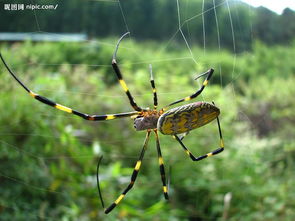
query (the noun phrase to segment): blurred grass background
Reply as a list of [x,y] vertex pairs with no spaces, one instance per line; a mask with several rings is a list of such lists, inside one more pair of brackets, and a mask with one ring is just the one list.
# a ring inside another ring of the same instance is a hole
[[[295,182],[293,178],[295,151],[294,125],[295,63],[295,43],[291,41],[288,45],[272,44],[252,39],[251,49],[236,53],[227,49],[210,47],[204,51],[201,45],[192,44],[192,54],[196,55],[198,64],[193,62],[184,43],[175,42],[167,47],[167,41],[145,40],[137,41],[133,38],[123,41],[118,53],[118,60],[126,81],[138,104],[144,107],[152,107],[152,94],[149,81],[148,63],[152,63],[159,99],[160,107],[195,92],[199,84],[192,78],[212,67],[216,70],[208,86],[197,100],[214,101],[221,110],[221,123],[226,150],[220,155],[195,163],[190,160],[180,146],[169,136],[159,135],[167,173],[170,166],[170,201],[165,201],[163,196],[153,134],[135,186],[113,212],[106,216],[101,208],[96,187],[96,165],[100,155],[104,156],[100,172],[102,189],[106,205],[112,203],[127,184],[144,139],[144,132],[135,132],[132,119],[122,119],[104,122],[88,122],[75,116],[64,113],[33,100],[12,78],[1,63],[0,68],[0,94],[1,100],[0,137],[0,220],[295,220],[295,195],[293,189]],[[118,84],[111,66],[111,59],[118,36],[80,43],[59,42],[34,43],[30,41],[0,44],[0,50],[10,66],[30,89],[59,103],[83,112],[93,114],[117,113],[131,110],[127,98]],[[219,144],[217,126],[215,122],[192,132],[183,140],[195,155],[203,154],[216,148]]]

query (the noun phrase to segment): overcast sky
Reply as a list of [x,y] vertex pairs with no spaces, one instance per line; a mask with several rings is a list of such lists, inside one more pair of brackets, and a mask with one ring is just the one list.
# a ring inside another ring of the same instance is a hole
[[241,0],[255,7],[262,6],[263,6],[269,9],[278,13],[279,14],[281,14],[283,10],[287,7],[291,8],[291,9],[295,10],[295,0]]

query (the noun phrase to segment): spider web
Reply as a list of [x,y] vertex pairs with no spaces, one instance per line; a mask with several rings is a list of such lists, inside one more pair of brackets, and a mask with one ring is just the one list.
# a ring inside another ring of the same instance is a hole
[[[236,103],[236,97],[235,93],[236,83],[241,73],[237,73],[235,68],[237,56],[235,34],[238,30],[233,24],[232,14],[235,13],[235,7],[230,7],[228,0],[225,0],[219,4],[212,0],[212,7],[206,10],[204,8],[205,0],[203,0],[203,7],[201,12],[188,17],[180,12],[187,6],[188,0],[176,0],[177,10],[177,21],[174,26],[176,30],[162,46],[158,50],[158,52],[164,51],[180,37],[182,40],[182,47],[187,49],[187,55],[178,57],[164,57],[159,59],[155,59],[151,56],[149,60],[141,60],[140,52],[129,46],[127,48],[123,41],[119,49],[129,50],[138,55],[139,59],[126,64],[123,62],[119,65],[123,67],[130,65],[136,67],[142,65],[146,65],[146,82],[149,83],[148,64],[167,63],[175,65],[179,62],[189,62],[192,68],[192,72],[183,76],[183,78],[192,78],[199,74],[195,68],[203,68],[204,64],[200,61],[210,50],[207,45],[206,20],[205,15],[213,10],[215,17],[216,39],[218,46],[217,53],[221,53],[223,47],[220,35],[219,22],[217,11],[224,7],[228,9],[229,24],[231,32],[233,53],[232,60],[232,65],[231,82],[226,85],[223,80],[224,74],[221,64],[215,67],[215,73],[213,78],[219,77],[219,84],[227,90]],[[41,133],[19,133],[16,131],[7,131],[4,126],[0,126],[0,144],[7,149],[7,151],[19,153],[24,158],[31,158],[44,164],[44,174],[47,174],[46,164],[49,162],[62,159],[69,159],[76,160],[84,158],[91,160],[95,156],[99,156],[104,148],[110,144],[120,144],[123,142],[132,148],[137,148],[134,155],[111,154],[108,158],[113,160],[121,158],[134,162],[138,157],[137,153],[143,140],[131,137],[127,139],[123,137],[121,140],[111,140],[105,139],[95,140],[84,138],[84,141],[89,143],[93,149],[93,154],[66,155],[61,151],[60,155],[47,157],[33,153],[28,149],[24,149],[21,145],[17,146],[11,144],[9,136],[18,136],[39,137],[46,136],[56,143],[62,142],[62,138],[57,135],[48,136]],[[11,176],[10,171],[0,171],[0,175],[1,179],[9,180],[12,185],[26,186],[37,191],[45,192],[49,192],[57,196],[64,193],[61,191],[54,191],[43,186],[33,184],[33,179],[26,181],[23,178]],[[102,91],[100,94],[93,92],[86,93],[75,90],[59,90],[66,98],[66,102],[76,95],[90,96],[95,100],[113,99],[118,100],[126,99],[126,95],[123,92],[119,94],[107,94]],[[24,211],[30,210],[30,214],[36,219],[41,218],[45,220],[53,218],[40,213],[39,208],[35,211],[31,211],[30,201],[25,204],[17,203],[18,195],[9,202],[0,201],[1,207]],[[196,21],[201,21],[203,25],[202,32],[199,37],[203,39],[203,54],[196,54],[192,47],[191,33],[189,27],[189,25]],[[111,1],[95,0],[96,4],[108,3],[115,8],[119,8],[122,23],[126,32],[130,31],[126,14],[128,10],[124,8],[122,2],[118,0]],[[193,90],[179,88],[175,85],[175,91],[166,93],[157,85],[159,100],[163,97],[168,96],[172,99],[179,98],[192,94]],[[71,119],[76,117],[51,110],[43,108],[44,112],[38,113],[47,121],[56,117],[60,118]],[[52,95],[56,94],[56,90],[48,89],[44,89],[38,90],[38,86],[30,84],[28,80],[22,78],[21,73],[17,73],[20,79],[33,90],[41,94],[47,93]],[[88,40],[89,44],[93,43],[98,44],[102,47],[108,47],[115,48],[116,41]],[[40,25],[38,11],[33,10],[36,27],[35,33],[45,33]],[[107,63],[103,64],[67,64],[71,66],[104,67],[110,67],[111,72],[111,64]],[[173,160],[165,159],[165,152],[168,151],[164,141],[162,141],[162,149],[165,161],[167,165],[172,164]],[[141,97],[152,96],[149,90],[141,93],[132,93],[136,99]],[[141,182],[139,177],[137,188],[155,186],[160,185],[160,183],[152,184],[147,184]],[[96,185],[94,173],[87,176],[91,187],[95,188]],[[28,63],[22,65],[51,66],[61,66],[66,64],[51,64],[43,63],[32,64]],[[66,173],[63,180],[64,184],[71,185],[80,185],[75,181],[68,181]],[[210,84],[200,96],[200,100],[206,100],[206,91],[210,90]],[[155,155],[154,153],[146,155],[145,160],[155,160]],[[58,102],[75,109],[75,105],[68,105],[67,103],[53,99]],[[246,157],[252,157],[253,152],[249,149],[246,153]],[[130,37],[136,40],[137,33],[131,32]],[[26,96],[21,90],[17,90],[18,96]],[[241,116],[247,120],[248,116],[240,110]],[[103,127],[112,122],[99,122]],[[73,132],[72,128],[68,126],[68,132]],[[226,152],[230,155],[231,150],[226,148]],[[154,68],[156,83],[158,77]],[[17,84],[11,78],[10,84]],[[221,113],[231,110],[221,109]],[[201,86],[202,81],[197,81],[198,85]],[[225,144],[228,137],[224,136]],[[232,128],[223,128],[224,131]],[[210,67],[206,66],[205,72]],[[21,112],[21,107],[16,110]],[[213,219],[211,216],[206,218]],[[107,199],[108,202],[113,199]],[[250,7],[248,12],[251,13]],[[172,78],[171,74],[168,78]],[[192,151],[196,152],[192,147]],[[218,157],[222,158],[222,154]],[[19,165],[24,167],[27,165]]]

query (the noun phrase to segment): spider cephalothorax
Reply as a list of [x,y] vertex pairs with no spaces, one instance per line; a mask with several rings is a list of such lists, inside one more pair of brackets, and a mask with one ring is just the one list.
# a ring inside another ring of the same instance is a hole
[[157,124],[159,117],[160,116],[154,115],[149,115],[151,116],[143,117],[141,116],[134,119],[134,128],[138,131],[151,129],[155,129],[157,128]]
[[[158,131],[165,135],[170,135],[179,142],[179,143],[193,161],[198,161],[217,154],[224,150],[224,145],[218,115],[220,114],[220,110],[213,103],[211,104],[207,102],[196,102],[176,107],[169,110],[170,106],[195,98],[202,93],[203,90],[207,85],[214,71],[213,69],[210,69],[196,78],[206,76],[201,88],[191,95],[171,103],[158,111],[157,108],[158,103],[156,89],[151,66],[150,67],[151,79],[150,81],[154,97],[154,106],[153,110],[148,109],[144,109],[137,105],[124,80],[116,60],[116,55],[120,42],[129,33],[125,33],[119,40],[116,46],[112,61],[112,66],[120,84],[125,92],[134,111],[124,113],[101,115],[92,115],[80,112],[59,104],[33,92],[20,81],[8,66],[0,52],[0,57],[8,71],[17,82],[34,98],[39,101],[62,111],[76,115],[86,120],[95,121],[113,120],[119,118],[131,117],[134,121],[134,126],[137,131],[146,130],[146,135],[140,155],[135,165],[129,184],[118,198],[104,211],[108,213],[116,207],[134,185],[136,179],[141,166],[144,155],[150,136],[151,132],[154,132],[156,140],[156,144],[163,191],[165,199],[168,199],[168,188],[166,184],[167,182],[165,174],[164,163],[161,152]],[[191,130],[202,126],[214,120],[216,119],[219,132],[220,143],[218,148],[213,151],[199,157],[195,157],[187,148],[183,143],[182,140]],[[104,204],[100,190],[98,172],[97,173],[97,185],[101,202],[104,208]],[[178,134],[181,134],[185,134],[178,138]],[[99,168],[99,163],[97,169]]]
[[157,129],[157,125],[159,117],[163,114],[163,110],[158,111],[156,110],[148,110],[141,113],[141,114],[134,119],[134,128],[138,131],[152,129]]

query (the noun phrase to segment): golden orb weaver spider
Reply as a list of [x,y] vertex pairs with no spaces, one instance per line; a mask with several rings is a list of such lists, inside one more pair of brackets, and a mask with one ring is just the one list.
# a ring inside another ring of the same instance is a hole
[[[157,151],[164,196],[168,200],[168,190],[163,159],[162,157],[159,138],[158,131],[165,135],[170,135],[178,142],[193,161],[198,161],[217,154],[224,150],[224,144],[218,115],[220,114],[220,110],[215,105],[213,101],[212,104],[205,102],[195,102],[173,108],[168,111],[168,107],[180,103],[184,101],[188,101],[200,95],[208,83],[215,70],[210,69],[206,72],[198,76],[196,79],[202,76],[207,76],[202,85],[196,92],[191,95],[171,103],[157,111],[158,102],[156,89],[151,66],[150,67],[150,81],[153,93],[154,107],[152,110],[148,108],[142,108],[137,105],[124,80],[116,60],[116,56],[121,40],[130,32],[127,32],[118,40],[112,60],[112,66],[120,84],[125,92],[134,111],[130,112],[104,115],[91,115],[80,112],[52,101],[47,98],[33,92],[21,82],[9,67],[0,53],[0,57],[7,70],[18,83],[34,98],[39,101],[62,111],[76,115],[90,121],[100,121],[111,120],[119,118],[131,117],[134,121],[134,126],[137,131],[146,130],[146,135],[140,155],[135,165],[129,184],[121,194],[109,207],[105,208],[100,189],[98,175],[97,176],[97,185],[101,202],[106,214],[113,210],[120,202],[134,185],[143,160],[150,136],[152,130],[155,134]],[[220,142],[220,147],[209,153],[196,157],[189,151],[182,141],[183,138],[192,130],[205,125],[214,120],[216,119],[219,132]],[[97,174],[101,159],[100,159],[97,168]],[[180,137],[178,135],[180,134],[184,134]]]

